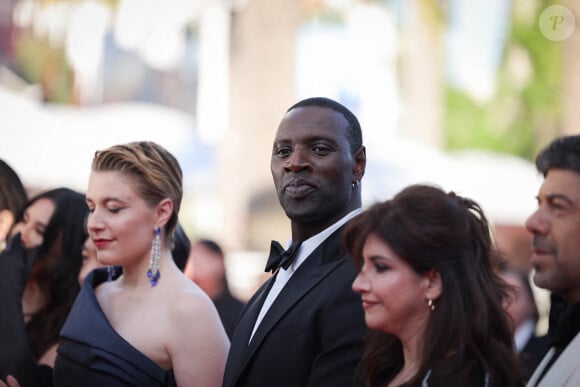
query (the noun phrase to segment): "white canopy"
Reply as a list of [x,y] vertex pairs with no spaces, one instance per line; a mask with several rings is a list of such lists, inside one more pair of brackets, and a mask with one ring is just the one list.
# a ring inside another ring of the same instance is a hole
[[121,103],[82,108],[53,105],[43,105],[0,87],[0,116],[2,120],[0,135],[0,157],[14,168],[27,186],[38,188],[61,186],[66,186],[84,191],[87,185],[91,162],[95,151],[102,149],[115,144],[141,140],[154,141],[165,147],[177,157],[184,168],[187,167],[187,152],[193,152],[194,123],[192,117],[175,109],[147,103]]
[[542,179],[531,162],[515,156],[476,150],[447,153],[428,147],[407,139],[394,138],[383,144],[370,144],[367,150],[367,171],[364,180],[363,192],[365,205],[381,200],[388,199],[409,184],[423,183],[437,185],[447,191],[453,191],[460,195],[468,197],[479,203],[491,221],[504,224],[523,225],[526,218],[536,209],[536,198]]

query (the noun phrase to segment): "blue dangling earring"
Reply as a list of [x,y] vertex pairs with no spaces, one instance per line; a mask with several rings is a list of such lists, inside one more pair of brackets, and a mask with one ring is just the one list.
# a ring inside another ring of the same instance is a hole
[[150,280],[152,286],[156,286],[160,277],[159,264],[160,266],[161,241],[160,236],[161,230],[159,226],[155,230],[155,236],[152,242],[152,246],[150,255],[149,266],[147,276]]

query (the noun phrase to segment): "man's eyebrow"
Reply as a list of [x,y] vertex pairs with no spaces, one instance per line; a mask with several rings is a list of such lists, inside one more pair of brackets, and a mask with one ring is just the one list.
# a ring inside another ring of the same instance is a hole
[[564,194],[555,193],[553,194],[549,194],[545,196],[546,200],[552,202],[557,199],[562,200],[566,202],[570,205],[575,205],[574,201]]

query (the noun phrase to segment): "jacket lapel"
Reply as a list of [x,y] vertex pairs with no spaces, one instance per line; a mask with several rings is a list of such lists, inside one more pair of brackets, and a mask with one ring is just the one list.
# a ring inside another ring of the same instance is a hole
[[[342,228],[339,228],[320,245],[306,260],[291,277],[269,309],[248,346],[236,345],[236,347],[245,349],[245,353],[236,354],[236,357],[240,362],[235,379],[237,379],[262,343],[267,335],[286,314],[290,308],[298,302],[324,278],[340,265],[347,256],[340,248],[340,239]],[[249,331],[246,335],[247,326],[243,328],[243,337],[247,343],[260,309],[275,278],[271,278],[268,290],[264,290],[260,296],[260,302],[255,303],[257,311],[245,313],[248,318]],[[232,340],[232,348],[235,345]]]
[[[260,345],[267,334],[276,324],[279,320],[283,318],[291,307],[298,302],[327,275],[337,266],[339,262],[333,262],[320,267],[318,262],[313,260],[310,262],[304,262],[282,290],[264,317],[247,349],[246,355],[249,359]],[[303,266],[310,266],[307,270],[302,270]],[[311,267],[317,265],[319,267]]]
[[[248,303],[236,328],[231,342],[230,351],[228,358],[228,371],[224,376],[224,386],[234,385],[235,380],[239,374],[239,370],[243,369],[242,362],[245,366],[246,360],[245,352],[246,352],[251,333],[258,315],[265,300],[274,282],[275,277],[272,277],[261,287]],[[235,376],[231,383],[229,379]],[[230,372],[236,373],[233,376]]]

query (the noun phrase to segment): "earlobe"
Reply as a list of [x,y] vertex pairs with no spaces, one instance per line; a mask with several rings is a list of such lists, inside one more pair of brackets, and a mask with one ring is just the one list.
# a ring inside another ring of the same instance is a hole
[[442,292],[442,281],[440,273],[436,269],[431,269],[426,275],[426,281],[425,298],[428,299],[437,300],[440,296]]

